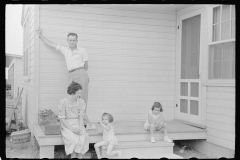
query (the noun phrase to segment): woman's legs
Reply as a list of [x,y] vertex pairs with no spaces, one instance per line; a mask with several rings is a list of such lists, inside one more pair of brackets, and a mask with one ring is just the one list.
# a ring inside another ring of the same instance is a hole
[[109,156],[113,155],[118,154],[118,158],[122,157],[121,156],[121,151],[112,151],[114,147],[114,145],[113,144],[109,144],[107,148],[107,155]]
[[102,146],[105,145],[105,142],[103,141],[100,142],[96,143],[95,142],[94,146],[98,159],[102,158],[100,154],[99,146],[100,147]]
[[83,155],[81,153],[77,153],[77,157],[75,158],[82,159],[83,157]]
[[78,153],[74,152],[71,154],[71,158],[77,158],[77,154]]

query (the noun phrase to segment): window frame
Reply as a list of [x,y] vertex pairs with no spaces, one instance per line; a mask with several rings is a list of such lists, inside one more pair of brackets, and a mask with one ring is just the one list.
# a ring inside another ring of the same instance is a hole
[[[207,80],[207,84],[205,85],[209,85],[226,86],[235,86],[235,78],[231,79],[210,79],[209,76],[210,69],[209,64],[210,66],[209,58],[211,49],[210,51],[210,48],[214,45],[219,44],[223,44],[229,42],[235,42],[235,46],[236,44],[236,38],[231,38],[232,32],[232,25],[231,21],[232,21],[231,17],[232,5],[230,5],[230,39],[225,40],[221,40],[221,34],[222,10],[222,5],[213,5],[210,7],[209,22],[209,34],[208,51],[208,62],[207,60],[208,65]],[[221,6],[220,17],[220,40],[216,41],[213,41],[213,18],[214,8]],[[236,30],[235,33],[236,35]],[[236,70],[235,73],[236,75]],[[236,20],[236,18],[234,19]],[[236,23],[236,21],[234,22]]]
[[[23,37],[24,41],[23,50],[23,77],[24,81],[30,81],[30,59],[29,55],[30,51],[29,52],[30,47],[30,12],[30,8],[28,7],[26,12],[28,12],[24,15],[26,15],[25,18],[23,25],[23,30],[24,34]],[[26,74],[25,69],[27,66],[27,72]],[[25,57],[27,56],[27,63]],[[25,53],[26,51],[27,49],[27,53]],[[29,34],[29,35],[25,35],[28,34]]]

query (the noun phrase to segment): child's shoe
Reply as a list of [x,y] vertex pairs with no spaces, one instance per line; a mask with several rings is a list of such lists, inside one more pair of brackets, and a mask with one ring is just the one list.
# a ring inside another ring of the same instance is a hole
[[154,137],[151,137],[151,142],[154,143],[155,143],[155,141]]
[[164,141],[172,143],[173,141],[167,136],[165,136],[164,139]]

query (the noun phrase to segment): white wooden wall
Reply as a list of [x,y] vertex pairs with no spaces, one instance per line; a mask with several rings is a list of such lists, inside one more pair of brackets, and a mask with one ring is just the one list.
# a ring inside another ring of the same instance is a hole
[[35,103],[34,88],[35,81],[34,76],[34,5],[25,5],[24,12],[26,11],[29,6],[30,8],[30,48],[30,52],[29,56],[30,62],[29,64],[30,68],[29,67],[30,72],[29,81],[24,81],[23,79],[23,87],[24,89],[22,95],[22,114],[23,118],[29,129],[32,129],[32,124],[36,124],[37,122],[38,117],[37,116],[37,106],[33,104]]
[[[115,5],[40,5],[40,15],[39,24],[43,31],[44,36],[55,43],[67,46],[67,33],[72,32],[78,33],[79,38],[78,45],[85,48],[89,55],[89,68],[88,73],[90,78],[89,89],[89,97],[87,113],[91,121],[99,121],[104,110],[105,111],[113,114],[115,120],[145,120],[147,117],[147,112],[155,101],[159,101],[163,106],[165,119],[174,119],[175,59],[176,13],[171,10],[167,10],[163,8],[153,11],[150,9],[139,9],[136,7],[124,9],[126,7]],[[66,97],[68,75],[64,57],[61,53],[48,47],[40,39],[39,86],[39,109],[50,108],[57,112],[57,106],[60,99]]]
[[235,113],[236,115],[235,109],[236,111],[235,102],[235,87],[209,86],[207,88],[207,141],[221,146],[235,150],[235,137],[236,139],[235,130]]

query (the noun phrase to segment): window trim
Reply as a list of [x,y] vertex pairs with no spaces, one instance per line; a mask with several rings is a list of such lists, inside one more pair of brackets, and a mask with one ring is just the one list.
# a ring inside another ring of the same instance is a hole
[[[209,60],[210,48],[210,47],[217,44],[221,44],[229,42],[235,42],[236,45],[236,38],[232,38],[225,40],[221,40],[221,25],[220,24],[220,28],[220,40],[216,41],[213,41],[213,12],[214,8],[221,6],[219,7],[221,7],[220,18],[220,19],[221,20],[222,16],[222,5],[212,5],[214,6],[211,6],[209,17],[210,21],[210,33],[209,37],[210,39],[208,45],[208,58]],[[209,79],[209,74],[210,70],[209,65],[209,61],[208,63],[208,68],[207,79],[206,83],[202,84],[205,86],[211,85],[224,86],[235,86],[235,78],[233,79]],[[232,20],[231,17],[232,5],[230,5],[230,21]],[[230,22],[230,26],[231,28],[231,24]],[[222,21],[219,22],[221,23]],[[236,70],[235,73],[236,75]]]

